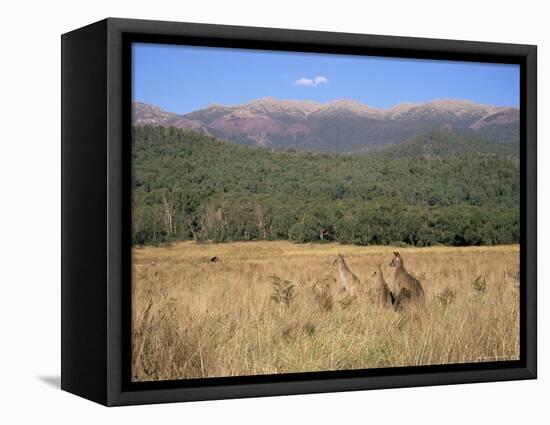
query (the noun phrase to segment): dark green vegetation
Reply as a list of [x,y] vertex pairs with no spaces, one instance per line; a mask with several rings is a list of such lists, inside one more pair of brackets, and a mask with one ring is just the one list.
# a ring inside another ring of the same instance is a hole
[[271,152],[264,149],[236,145],[187,130],[147,126],[134,128],[133,174],[133,241],[137,244],[157,243],[171,240],[226,241],[264,239],[286,239],[298,242],[336,241],[357,244],[390,244],[401,243],[422,246],[437,244],[454,245],[483,245],[515,243],[519,241],[519,162],[517,156],[517,144],[488,142],[443,131],[434,132],[378,153],[349,155],[305,153],[286,151]]
[[490,154],[510,156],[519,156],[519,145],[518,141],[505,141],[498,143],[491,141],[485,140],[473,135],[459,135],[443,130],[441,131],[433,131],[424,135],[416,137],[409,141],[388,148],[383,152],[387,157],[397,159],[415,158],[422,157],[428,158],[439,157],[459,156],[463,158],[475,156],[484,157]]

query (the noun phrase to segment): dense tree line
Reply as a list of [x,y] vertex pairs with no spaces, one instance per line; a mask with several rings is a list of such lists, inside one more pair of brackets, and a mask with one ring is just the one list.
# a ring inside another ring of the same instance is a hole
[[[428,133],[429,143],[418,140],[404,147],[406,154],[395,148],[380,153],[344,155],[282,151],[271,152],[266,149],[240,146],[186,130],[158,127],[135,127],[133,135],[133,240],[136,244],[158,243],[172,240],[225,241],[266,239],[286,239],[298,242],[336,241],[362,245],[399,243],[423,246],[436,244],[471,245],[513,243],[519,241],[519,160],[511,151],[481,149],[473,141],[445,132]],[[436,153],[425,150],[431,145],[439,147]],[[463,149],[464,143],[471,143],[475,149]],[[457,143],[463,143],[457,154],[454,150]]]

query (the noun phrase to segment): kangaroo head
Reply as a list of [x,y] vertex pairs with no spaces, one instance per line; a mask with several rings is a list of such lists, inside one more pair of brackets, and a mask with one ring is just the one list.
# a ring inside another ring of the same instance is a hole
[[333,263],[333,266],[335,266],[341,263],[342,261],[343,263],[343,258],[342,254],[339,253]]
[[392,254],[394,254],[394,258],[392,260],[390,264],[391,267],[396,267],[401,266],[403,265],[403,261],[400,254],[397,251]]

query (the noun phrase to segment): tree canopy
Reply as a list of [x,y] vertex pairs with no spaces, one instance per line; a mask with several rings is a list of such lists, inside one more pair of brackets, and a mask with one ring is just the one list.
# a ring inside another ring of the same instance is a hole
[[221,242],[266,239],[285,239],[298,242],[315,242],[334,241],[353,244],[407,244],[421,246],[440,244],[461,246],[514,243],[519,241],[519,162],[516,149],[509,145],[483,141],[442,131],[434,132],[383,152],[353,155],[279,151],[237,145],[187,130],[146,126],[133,128],[132,171],[133,203],[133,243],[147,244],[178,240],[216,241]]

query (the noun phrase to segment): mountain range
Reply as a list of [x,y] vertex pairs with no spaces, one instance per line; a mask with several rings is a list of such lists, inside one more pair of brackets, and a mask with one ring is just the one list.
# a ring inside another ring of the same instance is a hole
[[212,104],[205,108],[182,115],[170,112],[153,105],[139,102],[133,102],[133,125],[138,126],[149,125],[190,129],[200,133],[228,140],[241,145],[258,146],[276,150],[285,149],[347,153],[366,152],[391,147],[433,130],[443,130],[466,136],[473,136],[488,141],[507,144],[519,141],[519,109],[479,104],[467,100],[439,99],[422,103],[403,103],[387,109],[378,109],[354,100],[340,99],[324,103],[298,100],[281,100],[267,96],[241,105],[231,106]]

